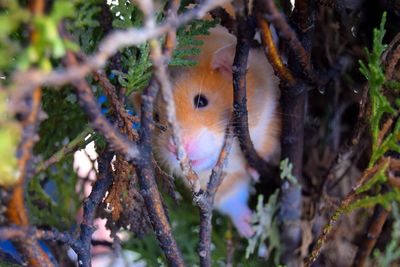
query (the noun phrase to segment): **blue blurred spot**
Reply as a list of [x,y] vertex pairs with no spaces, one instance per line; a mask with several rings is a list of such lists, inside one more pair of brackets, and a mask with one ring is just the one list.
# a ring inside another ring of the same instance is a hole
[[133,122],[132,127],[133,129],[138,130],[140,127],[140,122]]
[[115,74],[114,73],[110,73],[108,77],[110,80],[111,80],[115,78]]
[[98,104],[100,105],[104,104],[107,100],[107,97],[104,95],[100,95],[98,98]]
[[108,112],[108,109],[103,107],[102,109],[101,107],[101,113],[104,114]]
[[[21,262],[22,262],[22,259],[20,255],[17,251],[13,244],[10,241],[6,240],[4,241],[0,241],[0,249],[13,257],[16,261]],[[45,244],[43,241],[39,241],[39,243],[44,252],[49,256],[50,260],[54,263],[56,263],[56,261],[49,248]],[[0,262],[0,266],[2,266],[1,264]]]
[[22,262],[22,259],[15,248],[10,241],[6,240],[7,241],[0,241],[0,249],[5,252],[9,254],[16,260],[20,262]]

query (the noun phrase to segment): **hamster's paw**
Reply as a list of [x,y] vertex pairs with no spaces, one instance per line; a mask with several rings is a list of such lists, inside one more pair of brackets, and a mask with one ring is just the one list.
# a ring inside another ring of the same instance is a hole
[[255,232],[252,228],[251,223],[252,213],[250,209],[246,207],[242,212],[238,214],[233,218],[232,219],[233,223],[241,236],[247,238],[249,238],[254,235]]

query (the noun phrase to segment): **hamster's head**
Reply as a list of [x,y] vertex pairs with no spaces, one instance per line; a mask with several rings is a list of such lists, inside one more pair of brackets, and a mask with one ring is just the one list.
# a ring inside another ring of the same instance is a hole
[[[173,93],[176,111],[176,117],[181,129],[181,139],[185,150],[191,162],[193,169],[198,173],[212,169],[216,163],[223,144],[225,133],[225,129],[230,119],[232,110],[232,76],[231,68],[234,52],[234,47],[230,46],[211,54],[209,58],[205,57],[200,60],[198,65],[192,68],[174,71],[173,76]],[[172,140],[172,135],[171,130],[167,126],[164,131],[159,129],[155,129],[154,144],[155,154],[158,160],[176,174],[181,174],[179,164],[176,158],[176,148]],[[161,97],[159,96],[156,101],[154,117],[156,123],[163,125],[167,125],[165,110]]]

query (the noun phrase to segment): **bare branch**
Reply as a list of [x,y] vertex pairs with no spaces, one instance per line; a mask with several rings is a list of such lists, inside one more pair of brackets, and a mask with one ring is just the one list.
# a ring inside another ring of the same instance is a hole
[[[314,74],[310,59],[310,54],[306,50],[303,45],[297,37],[295,31],[291,28],[286,20],[285,16],[280,12],[278,10],[273,0],[261,0],[256,2],[257,8],[261,10],[266,12],[265,18],[273,24],[277,29],[279,34],[289,45],[294,54],[301,65],[303,69],[303,73],[307,79],[315,82],[316,80],[315,74]],[[307,18],[310,16],[306,15],[301,17]],[[296,1],[296,5],[298,5],[300,1]],[[309,4],[303,4],[307,7]],[[302,28],[301,30],[307,30]]]
[[72,247],[76,246],[76,243],[72,235],[68,233],[59,232],[56,230],[44,230],[36,229],[32,227],[12,226],[7,226],[5,227],[0,227],[0,240],[23,240],[28,238],[32,238],[40,240],[53,241],[58,241],[66,244]]
[[356,256],[353,262],[353,267],[361,267],[365,266],[365,264],[371,252],[374,247],[377,240],[381,233],[383,226],[387,219],[390,211],[379,205],[378,204],[375,208],[368,230],[363,239],[362,244],[358,251]]
[[[237,10],[236,16],[237,20],[237,40],[235,56],[232,68],[233,76],[233,109],[234,131],[239,140],[240,147],[249,165],[258,171],[261,177],[266,177],[274,172],[270,164],[260,157],[255,149],[251,139],[248,124],[248,117],[246,91],[246,81],[247,63],[252,37],[253,39],[254,31],[250,24],[249,18],[241,11]],[[279,185],[279,180],[272,177],[271,182],[274,186]],[[236,9],[242,9],[240,8],[236,7]]]
[[195,200],[198,205],[200,209],[200,231],[199,235],[200,237],[199,246],[200,266],[205,267],[211,267],[211,246],[212,224],[212,215],[215,196],[219,186],[223,180],[223,170],[233,142],[232,120],[231,120],[225,131],[225,137],[224,142],[215,167],[213,168],[208,185],[206,191],[200,191],[199,194],[195,195]]
[[260,13],[257,13],[257,21],[259,26],[261,30],[262,41],[264,46],[264,51],[267,57],[273,68],[275,73],[281,80],[281,81],[286,82],[291,85],[294,85],[295,81],[293,76],[290,71],[286,68],[281,59],[275,46],[270,29],[268,22],[264,19],[262,17]]
[[153,118],[154,100],[158,91],[158,86],[154,78],[152,79],[148,87],[142,92],[141,111],[140,145],[141,151],[141,159],[136,162],[136,171],[138,175],[141,191],[141,195],[143,196],[153,229],[158,240],[159,244],[165,255],[167,260],[171,266],[185,266],[175,240],[172,235],[170,224],[164,210],[163,204],[155,180],[155,168],[152,153],[152,138]]
[[85,140],[85,136],[86,137],[93,132],[93,131],[90,127],[86,128],[77,136],[70,142],[66,145],[64,146],[54,154],[46,160],[38,165],[35,171],[36,174],[47,169],[52,165],[59,161],[67,155],[74,152],[80,147],[92,141],[92,139]]

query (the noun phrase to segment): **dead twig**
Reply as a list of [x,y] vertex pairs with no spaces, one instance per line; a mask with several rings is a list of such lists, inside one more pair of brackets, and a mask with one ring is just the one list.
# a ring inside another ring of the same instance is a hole
[[358,199],[359,195],[357,192],[360,187],[362,186],[377,172],[387,164],[390,164],[390,158],[385,158],[375,165],[375,166],[364,171],[355,184],[352,189],[344,198],[341,202],[339,206],[330,218],[328,222],[324,227],[322,232],[318,238],[312,250],[310,255],[304,263],[304,266],[307,267],[311,266],[319,256],[325,243],[339,218],[346,212],[347,207],[349,207],[354,201]]
[[122,127],[121,131],[127,135],[131,141],[138,141],[138,133],[132,128],[132,124],[139,121],[139,118],[136,117],[129,114],[126,110],[123,103],[118,99],[117,92],[115,86],[109,81],[107,77],[103,71],[97,71],[93,72],[93,76],[98,80],[111,104],[111,108],[114,112],[117,117],[118,121],[122,122]]
[[257,16],[257,23],[261,30],[261,35],[265,54],[274,70],[275,74],[282,80],[280,81],[286,82],[290,85],[294,86],[295,80],[291,73],[286,67],[282,61],[275,46],[270,29],[269,24],[266,20],[262,18],[262,16],[258,11]]
[[365,266],[365,264],[371,252],[374,247],[377,240],[380,235],[382,228],[388,217],[390,211],[378,204],[375,208],[373,216],[372,216],[368,230],[364,237],[361,245],[358,250],[352,266],[355,267],[361,267]]
[[219,186],[223,180],[223,170],[233,142],[232,119],[225,131],[225,137],[224,142],[215,167],[213,168],[208,185],[206,191],[201,191],[195,196],[195,200],[199,207],[200,211],[199,253],[200,259],[200,266],[205,267],[212,267],[211,256],[211,245],[212,223],[212,215],[215,196]]
[[38,165],[35,171],[35,175],[36,174],[43,171],[47,169],[52,165],[58,162],[66,156],[76,151],[78,148],[83,146],[91,142],[93,138],[85,139],[85,138],[93,132],[93,131],[90,127],[86,128],[77,136],[70,142],[66,145],[64,146],[54,154],[46,160]]
[[[314,73],[313,68],[311,64],[310,55],[301,42],[297,36],[295,31],[291,28],[286,20],[285,16],[278,10],[276,6],[272,0],[260,0],[255,3],[258,10],[265,12],[264,18],[271,22],[275,26],[278,31],[279,35],[287,42],[296,59],[300,64],[302,68],[301,74],[307,79],[305,80],[315,83],[317,82],[316,76]],[[310,20],[303,24],[308,25],[305,27],[299,23],[296,23],[296,25],[300,26],[302,32],[306,32],[310,30],[313,26],[313,18],[309,16],[311,14],[299,14],[299,17],[306,20]],[[304,1],[304,4],[298,4],[301,2],[296,2],[294,13],[301,13],[300,9],[301,10],[307,10],[309,7],[309,1]]]
[[[386,62],[385,76],[386,80],[391,80],[393,77],[394,71],[400,59],[400,44],[399,42],[400,38],[400,34],[397,34],[390,44],[389,45],[386,53],[388,54],[388,60],[387,58]],[[397,45],[396,49],[394,47]]]
[[43,230],[37,229],[33,227],[23,226],[6,226],[4,227],[0,227],[0,240],[13,240],[18,241],[23,240],[29,238],[33,238],[39,240],[54,241],[58,241],[66,244],[72,247],[76,246],[76,242],[74,238],[71,234],[64,232],[59,232],[55,229],[49,230]]
[[[102,114],[89,85],[84,79],[79,80],[75,80],[73,83],[77,89],[77,91],[79,102],[87,114],[92,125],[94,129],[100,132],[106,139],[114,150],[118,151],[124,155],[128,160],[133,160],[139,157],[140,154],[138,150],[137,145],[124,136],[119,133],[107,120]],[[67,61],[69,66],[73,66],[78,64],[75,55],[71,52],[67,52]]]
[[136,167],[136,171],[138,175],[141,195],[143,196],[152,226],[158,240],[159,244],[165,255],[169,264],[172,266],[185,266],[175,240],[172,235],[170,224],[164,210],[163,203],[155,181],[155,168],[152,156],[152,139],[153,119],[154,100],[158,91],[158,86],[154,78],[152,79],[148,87],[144,89],[141,98],[141,119],[140,138],[139,142],[141,153],[141,158],[135,162]]
[[[250,24],[247,7],[244,7],[239,5],[235,7],[236,11],[237,25],[237,39],[236,50],[232,67],[233,81],[233,117],[234,133],[238,138],[241,149],[249,165],[253,168],[257,170],[261,177],[269,177],[271,173],[275,173],[272,169],[271,165],[258,155],[252,142],[248,126],[248,116],[246,92],[246,77],[248,62],[248,57],[254,32],[254,28]],[[279,185],[279,180],[272,177],[271,181],[272,187]]]
[[91,266],[91,248],[92,234],[96,229],[94,225],[95,213],[97,208],[103,199],[108,189],[113,181],[113,176],[111,172],[111,161],[113,157],[113,153],[109,151],[105,151],[102,155],[99,156],[98,163],[98,176],[96,181],[92,187],[92,191],[88,197],[84,202],[83,207],[83,220],[80,226],[80,234],[78,240],[77,239],[78,244],[73,247],[73,248],[78,255],[78,265],[81,267],[87,267]]

